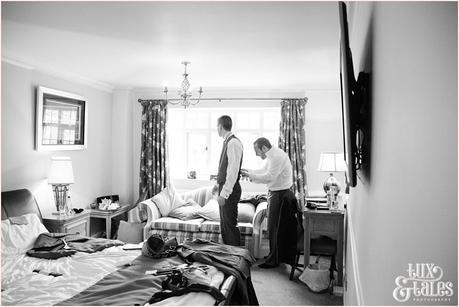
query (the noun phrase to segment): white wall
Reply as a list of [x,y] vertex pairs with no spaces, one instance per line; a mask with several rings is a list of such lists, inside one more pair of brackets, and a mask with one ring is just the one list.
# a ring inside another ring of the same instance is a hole
[[[341,101],[339,87],[337,90],[321,91],[310,91],[307,93],[308,101],[305,112],[306,122],[305,121],[306,143],[306,154],[307,182],[310,193],[318,193],[325,194],[322,187],[323,183],[329,176],[328,172],[318,172],[320,153],[326,151],[343,152],[342,122],[341,111]],[[342,185],[342,192],[344,192],[344,173],[335,173],[334,175]],[[338,80],[340,75],[337,75]]]
[[[373,112],[371,163],[371,177],[363,181],[358,180],[356,188],[352,188],[348,207],[350,225],[347,265],[347,289],[345,293],[345,305],[398,305],[392,294],[395,287],[395,278],[400,275],[407,276],[408,263],[434,263],[442,268],[444,273],[442,280],[454,282],[454,296],[448,301],[427,301],[422,303],[411,300],[405,304],[457,305],[457,251],[458,247],[457,148],[457,84],[457,3],[409,2],[378,2],[374,3],[350,3],[350,38],[355,68],[371,70],[373,82],[372,96]],[[364,46],[372,40],[373,44],[369,62]]]
[[[74,207],[86,208],[98,196],[112,193],[112,164],[111,160],[112,138],[111,132],[112,124],[112,94],[83,85],[68,81],[30,69],[2,62],[1,125],[1,183],[2,191],[24,188],[29,188],[35,196],[43,213],[55,210],[50,186],[46,182],[51,156],[68,156],[72,158],[75,180],[75,184],[71,185],[70,190]],[[39,152],[34,150],[35,122],[35,88],[40,85],[82,95],[88,99],[88,147],[84,150],[75,151]]]
[[133,152],[132,148],[133,144],[132,133],[132,108],[130,102],[130,90],[115,90],[113,94],[112,117],[112,148],[111,152],[112,156],[112,189],[114,193],[120,195],[120,203],[132,203],[133,199],[132,182],[132,156]]

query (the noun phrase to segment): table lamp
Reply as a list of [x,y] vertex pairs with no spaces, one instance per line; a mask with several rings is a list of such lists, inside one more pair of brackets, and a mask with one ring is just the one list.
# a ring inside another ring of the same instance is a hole
[[50,170],[48,178],[48,184],[52,185],[52,187],[54,194],[57,213],[52,213],[61,215],[65,214],[66,210],[67,193],[69,189],[69,184],[74,184],[74,178],[72,164],[70,157],[52,157]]
[[[322,152],[320,156],[320,160],[319,164],[318,171],[325,172],[329,172],[330,176],[326,180],[323,185],[324,190],[327,195],[327,204],[330,206],[335,204],[337,196],[341,188],[339,181],[333,176],[333,172],[342,172],[346,171],[346,166],[344,160],[344,154],[336,152]],[[331,197],[330,199],[329,194]]]

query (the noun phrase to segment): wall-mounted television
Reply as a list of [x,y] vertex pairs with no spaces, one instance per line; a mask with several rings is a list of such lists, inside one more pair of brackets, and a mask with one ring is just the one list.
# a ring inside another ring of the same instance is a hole
[[348,186],[355,187],[357,177],[356,173],[357,155],[356,137],[357,127],[357,120],[356,91],[356,82],[354,72],[351,50],[349,44],[349,37],[347,15],[346,4],[343,2],[339,2],[340,45],[340,74],[341,92],[342,112],[343,134],[343,140],[345,161],[347,165],[346,177]]

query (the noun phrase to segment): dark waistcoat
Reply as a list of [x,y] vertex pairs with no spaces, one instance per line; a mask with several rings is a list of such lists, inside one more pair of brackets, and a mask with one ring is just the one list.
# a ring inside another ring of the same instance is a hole
[[[227,146],[229,141],[234,138],[238,140],[240,140],[238,138],[233,135],[231,135],[224,141],[222,150],[219,163],[219,166],[217,178],[217,182],[220,186],[221,185],[225,184],[226,180],[227,170],[228,165]],[[242,154],[237,177],[236,182],[238,182],[240,177],[240,173],[242,162]]]

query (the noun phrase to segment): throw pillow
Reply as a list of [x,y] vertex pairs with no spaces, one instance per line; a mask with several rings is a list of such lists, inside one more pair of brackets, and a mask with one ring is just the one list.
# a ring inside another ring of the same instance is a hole
[[187,203],[180,195],[175,189],[173,186],[170,186],[170,193],[171,201],[172,207],[171,205],[171,210],[175,210],[174,209],[182,206],[187,205]]
[[169,212],[178,207],[185,205],[186,203],[173,187],[165,187],[161,192],[157,194],[153,197],[151,199],[156,205],[162,216],[168,216]]
[[162,190],[162,191],[151,198],[151,201],[155,203],[162,216],[167,216],[167,215],[171,210],[171,205],[172,207],[169,190],[166,186],[166,188]]
[[2,255],[11,254],[21,254],[32,248],[36,240],[41,233],[47,233],[48,231],[39,219],[39,217],[34,213],[24,214],[22,219],[27,222],[24,224],[14,224],[9,220],[2,220],[1,225],[1,245]]
[[197,215],[201,216],[207,220],[216,221],[220,221],[220,214],[219,205],[216,199],[210,199],[205,205],[198,210]]
[[[198,210],[197,215],[211,221],[220,221],[220,211],[218,203],[216,199],[210,199],[206,205],[202,207]],[[250,203],[238,203],[238,222],[245,223],[250,223],[253,221],[253,217],[255,213],[255,206]]]
[[254,214],[255,214],[255,206],[251,203],[238,203],[238,222],[245,223],[252,223]]
[[191,200],[189,200],[186,205],[173,209],[168,215],[170,217],[178,218],[178,219],[186,221],[197,217],[197,213],[202,208],[198,204]]
[[142,241],[143,241],[143,232],[144,224],[142,223],[131,223],[121,220],[119,226],[118,231],[118,235],[117,239],[124,242],[129,243],[138,243]]

